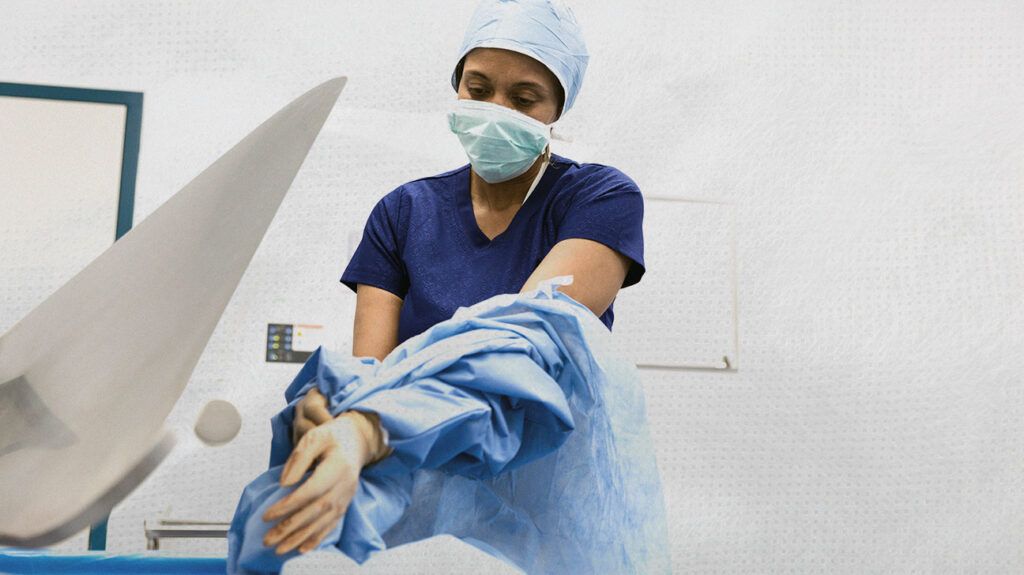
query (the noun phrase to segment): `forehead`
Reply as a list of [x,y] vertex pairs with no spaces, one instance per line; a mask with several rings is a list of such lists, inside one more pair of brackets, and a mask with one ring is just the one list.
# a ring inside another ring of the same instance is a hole
[[463,75],[468,79],[482,76],[493,82],[510,84],[523,83],[535,83],[546,89],[553,91],[558,83],[557,79],[545,65],[530,56],[509,50],[494,48],[475,48],[466,55],[463,71]]

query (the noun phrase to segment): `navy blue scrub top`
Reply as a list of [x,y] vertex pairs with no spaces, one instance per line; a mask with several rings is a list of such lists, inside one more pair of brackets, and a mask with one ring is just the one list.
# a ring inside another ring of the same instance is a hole
[[[579,163],[552,153],[547,169],[505,231],[489,240],[476,223],[470,192],[470,165],[403,184],[380,199],[369,214],[361,241],[339,281],[355,291],[359,282],[386,290],[403,299],[399,323],[398,344],[451,317],[459,307],[472,305],[500,293],[519,293],[526,281],[554,245],[567,238],[584,238],[602,243],[632,260],[622,288],[638,283],[645,271],[643,256],[643,198],[635,182],[616,168],[596,163]],[[610,330],[614,321],[613,304],[599,318]]]

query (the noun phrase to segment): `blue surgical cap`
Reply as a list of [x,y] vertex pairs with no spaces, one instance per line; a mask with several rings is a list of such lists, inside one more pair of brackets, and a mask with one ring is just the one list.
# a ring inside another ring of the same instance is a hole
[[[478,47],[501,48],[521,53],[536,59],[550,69],[562,86],[565,96],[562,115],[572,107],[580,88],[589,58],[581,30],[570,8],[557,0],[482,0],[472,17],[456,62],[461,62],[467,53]],[[458,90],[457,74],[453,71],[451,81],[454,88]]]

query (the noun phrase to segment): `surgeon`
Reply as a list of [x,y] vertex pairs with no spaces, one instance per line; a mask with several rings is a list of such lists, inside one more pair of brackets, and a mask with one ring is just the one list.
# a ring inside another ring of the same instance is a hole
[[[455,310],[498,294],[531,291],[540,281],[562,275],[574,275],[573,283],[559,289],[591,310],[611,330],[613,323],[613,302],[619,290],[637,283],[643,275],[643,198],[635,182],[613,166],[575,161],[550,152],[552,126],[574,106],[589,60],[581,30],[571,10],[561,2],[546,0],[483,0],[473,14],[450,80],[458,96],[447,116],[449,128],[463,145],[470,163],[459,168],[405,183],[379,200],[369,215],[361,241],[340,281],[357,293],[352,355],[382,359],[403,341],[452,316]],[[262,519],[278,523],[266,533],[263,543],[279,553],[311,551],[343,518],[357,487],[361,469],[388,456],[387,435],[375,414],[350,410],[332,418],[325,398],[314,388],[296,407],[292,435],[295,446],[281,474],[282,487],[294,484],[315,465],[315,470],[303,484],[268,509]]]

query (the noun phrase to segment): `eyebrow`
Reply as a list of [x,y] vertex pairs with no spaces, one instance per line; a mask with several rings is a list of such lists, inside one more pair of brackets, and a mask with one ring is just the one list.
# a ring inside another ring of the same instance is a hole
[[[523,87],[535,89],[544,95],[549,95],[549,90],[541,84],[531,81],[523,81],[515,83],[510,87],[514,88]],[[481,72],[474,70],[464,72],[467,77],[476,77],[487,81],[491,81],[490,78]]]

